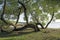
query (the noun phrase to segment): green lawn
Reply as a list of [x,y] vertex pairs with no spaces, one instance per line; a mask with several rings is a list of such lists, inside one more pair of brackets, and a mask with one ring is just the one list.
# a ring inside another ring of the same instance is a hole
[[9,33],[5,34],[7,33],[0,33],[0,40],[60,40],[60,29],[41,29],[41,31],[37,32],[30,32],[33,31],[29,29],[27,30],[21,31]]

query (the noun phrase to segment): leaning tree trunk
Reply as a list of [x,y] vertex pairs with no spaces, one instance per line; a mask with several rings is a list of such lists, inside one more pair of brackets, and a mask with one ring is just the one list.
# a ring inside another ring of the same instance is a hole
[[47,24],[45,27],[45,29],[46,29],[53,19],[54,17],[54,11],[51,18],[51,19]]

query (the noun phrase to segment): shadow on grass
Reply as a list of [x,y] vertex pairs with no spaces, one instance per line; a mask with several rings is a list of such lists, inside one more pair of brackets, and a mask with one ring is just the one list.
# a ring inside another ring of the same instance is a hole
[[33,31],[27,31],[29,32],[25,31],[14,31],[11,33],[5,33],[7,32],[0,33],[0,38],[10,37],[19,36],[28,34],[33,33],[35,32]]

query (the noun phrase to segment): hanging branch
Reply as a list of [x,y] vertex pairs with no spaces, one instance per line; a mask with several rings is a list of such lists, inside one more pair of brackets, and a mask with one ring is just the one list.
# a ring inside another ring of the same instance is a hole
[[24,4],[18,0],[18,3],[21,4],[24,9],[24,13],[26,20],[27,25],[28,23],[28,18],[26,12],[26,8]]

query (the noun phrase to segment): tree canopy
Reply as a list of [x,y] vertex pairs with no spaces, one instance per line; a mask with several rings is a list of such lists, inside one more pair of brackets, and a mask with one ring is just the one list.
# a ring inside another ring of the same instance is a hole
[[[57,13],[59,9],[60,10],[60,0],[19,0],[20,2],[22,2],[25,6],[26,7],[26,14],[23,15],[27,15],[24,17],[24,20],[27,20],[28,21],[28,19],[27,18],[29,18],[29,15],[31,15],[32,22],[36,23],[38,22],[44,25],[47,24],[47,20],[48,22],[53,20],[50,20],[52,18],[53,19],[55,17],[56,19],[60,19],[60,16],[59,13]],[[14,18],[15,19],[16,18],[17,19],[17,15],[20,16],[24,12],[24,9],[21,4],[18,3],[18,0],[6,0],[5,15],[6,15],[5,17],[9,19],[11,18],[11,15],[14,15],[14,17],[12,19]],[[0,5],[5,3],[3,3],[4,0],[0,0]],[[2,12],[3,9],[0,10],[0,15]],[[49,19],[49,17],[51,18]],[[50,16],[47,15],[50,15]],[[3,7],[3,5],[2,6]],[[19,9],[19,8],[21,8]],[[26,17],[27,16],[27,18]],[[20,14],[19,13],[20,13]],[[56,13],[57,13],[57,14]],[[19,14],[19,15],[18,15]],[[50,17],[51,16],[51,17]]]

